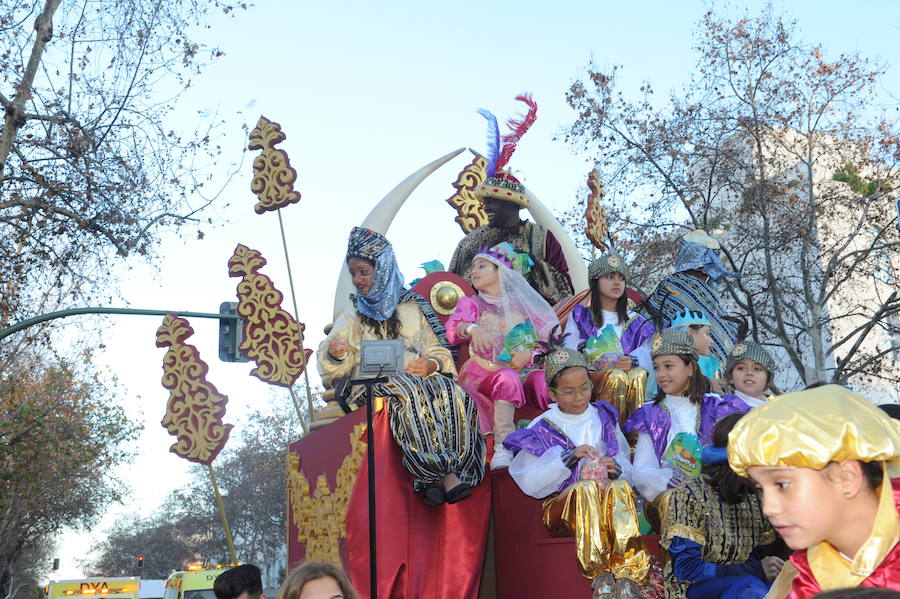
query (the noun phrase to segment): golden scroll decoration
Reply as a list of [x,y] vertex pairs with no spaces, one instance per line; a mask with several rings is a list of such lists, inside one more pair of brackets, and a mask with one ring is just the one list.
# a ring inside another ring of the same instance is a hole
[[481,201],[474,196],[474,189],[486,179],[487,175],[486,170],[487,162],[484,157],[476,156],[470,165],[460,172],[456,180],[452,185],[458,191],[445,201],[456,209],[458,215],[455,219],[465,234],[467,234],[478,227],[488,224],[488,219]]
[[321,561],[340,565],[339,540],[347,537],[346,518],[350,498],[363,457],[366,445],[361,438],[366,425],[358,423],[350,434],[351,452],[344,458],[336,476],[336,485],[334,491],[330,490],[325,474],[317,476],[315,489],[311,497],[309,481],[300,469],[300,456],[289,452],[287,459],[288,474],[287,479],[290,507],[297,530],[297,541],[305,545],[305,561]]
[[590,191],[585,212],[586,224],[585,234],[594,246],[603,252],[607,249],[606,239],[608,234],[606,211],[602,204],[604,186],[597,170],[592,170],[588,176],[587,184]]
[[173,314],[167,314],[156,333],[156,347],[169,347],[163,359],[163,385],[170,393],[162,423],[169,433],[177,437],[177,442],[170,447],[170,451],[188,460],[209,466],[227,442],[232,425],[222,423],[228,397],[219,393],[215,386],[206,380],[208,365],[200,359],[198,350],[193,346],[184,343],[194,332],[188,321]]
[[279,124],[261,116],[250,134],[249,150],[262,150],[261,154],[254,159],[253,164],[254,175],[251,184],[251,189],[260,201],[253,208],[258,215],[266,211],[272,211],[300,201],[301,195],[292,188],[297,178],[297,171],[291,167],[289,158],[286,151],[273,147],[286,139]]
[[243,340],[238,349],[257,364],[250,374],[272,384],[290,388],[305,369],[312,350],[301,351],[301,337],[305,326],[280,307],[284,295],[275,288],[269,277],[258,273],[259,269],[268,263],[259,252],[239,243],[228,263],[230,277],[243,277],[237,288],[238,302],[236,313],[243,318]]

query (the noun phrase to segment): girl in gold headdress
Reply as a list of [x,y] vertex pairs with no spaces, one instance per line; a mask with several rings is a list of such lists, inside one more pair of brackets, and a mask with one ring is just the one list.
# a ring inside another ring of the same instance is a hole
[[623,428],[627,434],[636,430],[638,434],[634,457],[634,486],[647,501],[655,501],[666,489],[676,487],[692,476],[700,475],[702,446],[710,444],[715,423],[728,414],[747,411],[746,405],[733,397],[722,397],[710,391],[709,381],[701,372],[697,360],[698,355],[692,338],[686,331],[670,328],[655,337],[651,344],[653,360],[659,391],[652,403],[647,403],[634,412]]
[[730,466],[738,475],[749,476],[760,491],[764,513],[794,553],[775,582],[768,596],[804,599],[824,590],[851,587],[882,587],[900,590],[900,479],[896,478],[900,457],[900,423],[891,419],[863,397],[835,384],[785,395],[750,411],[729,435],[728,456]]

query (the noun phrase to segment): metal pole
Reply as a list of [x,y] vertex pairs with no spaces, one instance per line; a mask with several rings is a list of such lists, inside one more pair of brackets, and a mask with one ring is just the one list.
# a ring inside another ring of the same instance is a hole
[[375,469],[373,411],[373,385],[379,383],[386,382],[389,378],[380,376],[380,371],[378,377],[366,379],[357,379],[349,381],[351,385],[365,385],[367,399],[366,403],[367,421],[367,456],[368,478],[369,528],[370,576],[370,599],[377,599],[377,562],[376,541],[377,537],[376,530],[376,492]]
[[240,320],[241,317],[235,314],[228,314],[163,310],[93,307],[83,307],[58,311],[40,315],[19,322],[0,331],[0,339],[40,323],[69,316],[85,314],[122,314],[131,315],[164,316],[168,314],[174,314],[182,317],[209,318],[221,320]]
[[[299,327],[299,314],[297,306],[296,297],[288,251],[281,212],[281,208],[277,208],[277,213],[285,257],[294,311],[294,316],[297,320]],[[313,404],[308,374],[306,358],[303,341],[304,341],[304,335],[302,329],[298,329],[301,358],[303,365],[303,372],[306,391],[308,416],[311,422],[313,415]],[[304,435],[307,428],[304,423]],[[301,422],[303,422],[302,415]]]
[[369,528],[370,572],[370,599],[377,599],[377,569],[376,546],[376,510],[374,442],[373,411],[372,383],[368,383],[367,388],[367,447],[368,473]]
[[237,558],[232,535],[228,522],[221,496],[218,486],[215,472],[211,462],[207,465],[221,521],[225,534],[231,562],[233,564],[237,563]]

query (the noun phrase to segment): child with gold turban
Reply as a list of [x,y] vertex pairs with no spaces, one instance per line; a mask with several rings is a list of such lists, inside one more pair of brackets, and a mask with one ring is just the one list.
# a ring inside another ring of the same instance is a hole
[[851,587],[880,587],[900,590],[900,481],[897,477],[900,463],[900,422],[894,421],[863,397],[835,384],[788,394],[750,411],[735,427],[729,436],[728,457],[730,466],[738,475],[749,476],[760,490],[764,514],[794,552],[767,596],[803,599],[824,590]]

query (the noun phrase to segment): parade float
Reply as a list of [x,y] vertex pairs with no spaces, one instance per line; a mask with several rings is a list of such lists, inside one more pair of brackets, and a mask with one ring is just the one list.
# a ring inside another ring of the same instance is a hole
[[[489,471],[464,502],[429,506],[413,490],[398,447],[387,424],[387,403],[376,395],[359,410],[340,403],[334,389],[324,389],[325,404],[290,447],[287,458],[288,568],[306,561],[324,561],[344,566],[362,597],[462,599],[489,597],[525,599],[552,596],[590,596],[592,583],[579,572],[573,537],[552,537],[541,522],[541,502],[522,493],[505,469]],[[233,314],[222,326],[239,325],[226,340],[226,350],[256,363],[250,374],[289,391],[299,415],[304,398],[297,396],[293,385],[304,377],[307,414],[313,411],[304,326],[282,303],[284,296],[262,271],[268,261],[256,250],[239,243],[228,262],[228,275],[239,279]],[[206,378],[207,366],[187,340],[193,332],[186,318],[167,314],[157,334],[157,346],[165,348],[163,385],[171,391],[163,425],[178,439],[170,451],[208,468],[212,487],[218,496],[213,460],[226,443],[231,426],[223,421],[227,399]],[[296,175],[286,152],[275,147],[287,138],[277,123],[261,117],[250,135],[250,150],[262,150],[253,163],[252,191],[258,199],[256,213],[277,212],[281,226],[281,211],[298,202],[301,195],[293,189]],[[523,187],[530,216],[559,240],[576,293],[553,306],[562,323],[577,303],[587,304],[588,271],[570,235],[531,191]],[[487,159],[471,150],[470,160],[453,180],[446,203],[456,211],[455,220],[465,234],[488,222],[486,213],[473,191],[487,176]],[[461,147],[421,167],[390,191],[358,224],[386,236],[403,234],[389,228],[406,200],[425,179],[467,151]],[[425,299],[443,324],[452,313],[459,298],[476,293],[466,278],[439,269],[416,282],[412,290]],[[600,180],[590,173],[585,234],[603,252],[607,238]],[[342,262],[334,297],[334,317],[347,307],[353,289],[348,271]],[[516,422],[528,421],[540,412],[528,405],[515,413]],[[232,559],[236,559],[225,512],[218,504]],[[659,554],[655,536],[644,537],[652,554]],[[492,458],[492,438],[487,438],[487,463]],[[464,346],[456,357],[458,365],[466,360]],[[646,593],[655,595],[661,585],[650,584]],[[658,566],[654,564],[654,580],[658,581]]]

